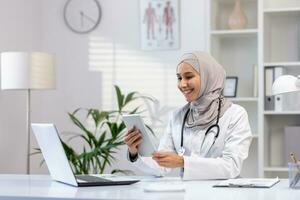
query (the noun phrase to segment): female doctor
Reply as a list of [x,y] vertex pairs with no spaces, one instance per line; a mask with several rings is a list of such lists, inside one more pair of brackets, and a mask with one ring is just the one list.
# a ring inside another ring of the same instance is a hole
[[181,168],[181,175],[184,180],[201,179],[221,179],[234,178],[240,175],[243,162],[248,157],[248,152],[252,137],[247,114],[244,108],[238,105],[232,103],[223,97],[221,93],[223,88],[226,75],[223,68],[212,56],[205,52],[197,52],[183,54],[177,68],[178,88],[184,96],[188,103],[184,106],[174,111],[171,115],[168,124],[166,132],[162,137],[157,151],[153,153],[152,157],[143,157],[137,154],[138,145],[142,143],[141,135],[140,131],[133,128],[128,131],[125,137],[125,143],[127,144],[129,152],[129,159],[135,167],[150,175],[161,176],[167,173],[173,168]]

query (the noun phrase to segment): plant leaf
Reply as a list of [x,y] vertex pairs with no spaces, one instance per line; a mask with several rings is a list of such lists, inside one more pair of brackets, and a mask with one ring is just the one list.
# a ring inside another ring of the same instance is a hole
[[91,148],[97,143],[97,141],[94,135],[86,128],[85,127],[80,121],[74,114],[69,113],[69,116],[70,118],[76,126],[82,130],[87,136],[87,141]]
[[103,111],[101,111],[97,109],[89,109],[88,111],[87,118],[90,114],[91,115],[94,121],[96,128],[100,125],[100,123],[104,121],[107,117],[109,114],[109,112]]
[[114,85],[116,94],[117,98],[118,106],[118,111],[121,112],[122,110],[124,100],[124,96],[121,92],[120,88],[116,85],[115,86]]
[[[80,149],[76,149],[78,153],[68,144],[62,141],[61,141],[69,161],[73,169],[76,174],[85,174],[90,172],[99,173],[103,173],[105,168],[109,165],[112,166],[113,162],[117,160],[116,153],[120,146],[125,144],[124,142],[125,124],[120,119],[120,115],[123,113],[127,113],[131,114],[144,112],[142,105],[138,105],[126,112],[124,108],[130,103],[139,99],[144,99],[154,101],[151,97],[145,95],[141,95],[137,92],[130,92],[127,94],[123,94],[120,88],[116,85],[114,85],[117,101],[117,110],[106,111],[93,108],[79,108],[67,114],[69,117],[73,124],[80,129],[80,134],[75,134],[69,135],[67,141],[73,140],[75,138],[85,141],[84,146]],[[91,117],[95,126],[95,130],[89,130],[78,116],[79,116],[80,111],[84,111],[87,117]],[[125,174],[129,172],[128,170],[115,169],[111,173],[123,173]],[[37,147],[31,155],[33,155],[41,153]],[[146,125],[153,135],[155,134],[150,127]]]
[[123,107],[124,107],[129,103],[135,100],[136,99],[138,98],[134,97],[135,94],[137,94],[137,92],[130,92],[125,98],[125,103],[124,101]]
[[102,146],[104,143],[106,136],[106,131],[104,131],[100,137],[97,143],[97,147]]

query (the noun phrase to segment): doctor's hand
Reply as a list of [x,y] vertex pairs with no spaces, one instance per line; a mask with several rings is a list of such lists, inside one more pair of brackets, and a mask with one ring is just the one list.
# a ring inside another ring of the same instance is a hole
[[184,165],[184,161],[183,157],[178,155],[177,153],[171,152],[154,152],[152,155],[153,160],[154,160],[162,167],[172,168],[183,167]]
[[127,144],[130,155],[133,156],[137,155],[137,149],[138,145],[142,143],[142,137],[141,132],[137,129],[133,127],[134,128],[129,129],[125,136],[124,142]]

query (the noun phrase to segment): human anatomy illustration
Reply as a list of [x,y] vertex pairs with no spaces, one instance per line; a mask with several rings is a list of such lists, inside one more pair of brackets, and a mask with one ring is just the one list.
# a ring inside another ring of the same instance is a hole
[[141,32],[141,37],[142,49],[147,50],[160,50],[175,49],[179,48],[179,33],[178,4],[178,0],[141,0],[141,28],[140,26]]

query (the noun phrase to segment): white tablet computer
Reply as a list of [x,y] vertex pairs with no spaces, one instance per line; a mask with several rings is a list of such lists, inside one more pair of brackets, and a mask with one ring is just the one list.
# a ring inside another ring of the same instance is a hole
[[145,125],[140,115],[136,114],[131,114],[129,115],[122,115],[122,118],[127,128],[127,129],[131,129],[132,127],[136,127],[136,129],[139,129],[142,135],[143,142],[138,146],[138,151],[139,155],[144,156],[151,156],[151,155],[156,149],[151,137],[149,134],[150,134]]

